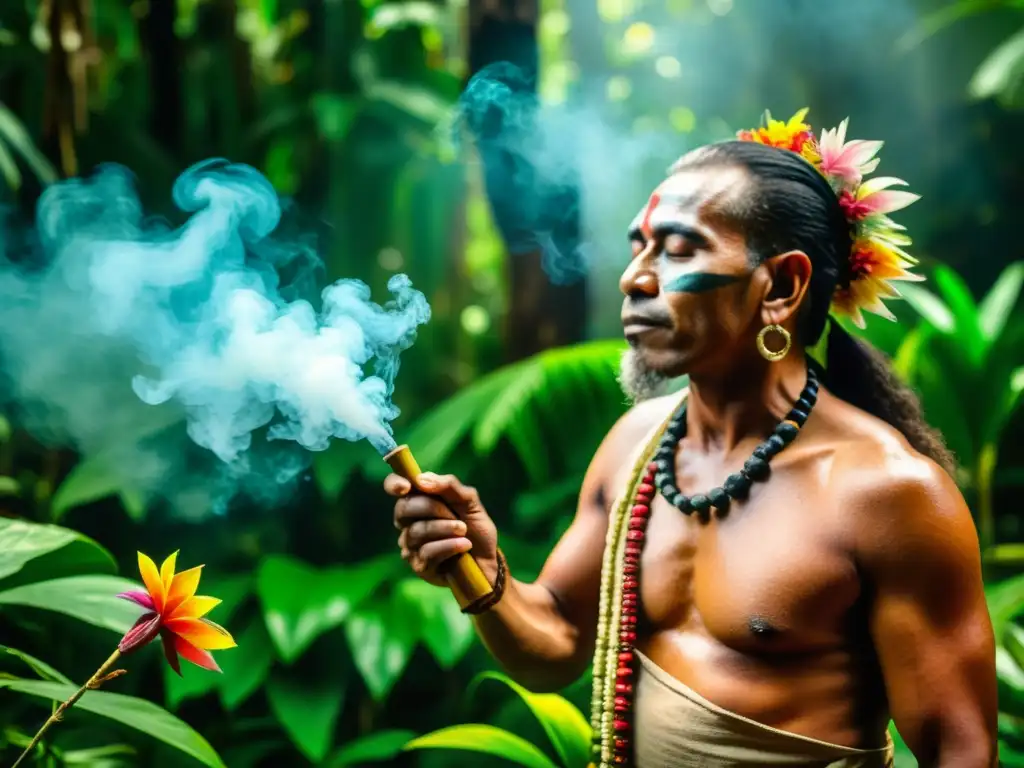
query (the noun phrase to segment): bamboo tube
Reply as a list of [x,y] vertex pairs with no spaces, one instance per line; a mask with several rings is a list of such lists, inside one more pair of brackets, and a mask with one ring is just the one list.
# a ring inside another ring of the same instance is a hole
[[[492,588],[479,566],[469,553],[460,553],[443,563],[438,570],[445,578],[461,609],[470,609],[490,596]],[[422,473],[418,463],[407,445],[401,445],[385,455],[384,459],[395,473],[405,478],[417,488],[417,479]]]

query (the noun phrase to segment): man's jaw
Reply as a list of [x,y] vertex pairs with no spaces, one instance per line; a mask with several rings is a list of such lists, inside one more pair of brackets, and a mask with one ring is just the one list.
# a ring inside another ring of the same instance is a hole
[[634,347],[628,347],[621,359],[618,380],[624,394],[635,404],[666,394],[671,390],[671,386],[675,379],[649,367],[645,362],[642,354]]

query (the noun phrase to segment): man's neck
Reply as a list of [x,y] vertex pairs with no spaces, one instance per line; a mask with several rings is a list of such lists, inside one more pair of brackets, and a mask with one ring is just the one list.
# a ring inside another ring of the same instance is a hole
[[806,383],[807,372],[806,358],[795,351],[777,363],[758,360],[745,367],[732,370],[725,376],[691,376],[687,409],[687,437],[697,446],[728,451],[747,438],[763,439],[776,427],[779,421],[792,407]]

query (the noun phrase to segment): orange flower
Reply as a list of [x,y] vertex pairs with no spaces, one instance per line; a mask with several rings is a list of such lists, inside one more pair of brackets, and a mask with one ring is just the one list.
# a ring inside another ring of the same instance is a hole
[[891,283],[895,281],[919,282],[925,278],[909,271],[909,265],[899,248],[888,246],[876,239],[860,239],[855,242],[850,258],[850,281],[848,286],[836,289],[831,308],[836,314],[848,316],[860,329],[866,327],[862,310],[892,320],[896,319],[885,305],[883,299],[899,298],[901,294]]
[[222,601],[213,597],[196,596],[202,565],[175,574],[177,552],[171,554],[158,569],[152,559],[140,552],[138,558],[140,573],[147,591],[131,591],[117,595],[141,605],[148,610],[125,635],[119,644],[119,650],[125,654],[150,643],[159,633],[167,660],[176,673],[181,674],[179,656],[207,670],[221,671],[210,651],[234,648],[236,644],[230,633],[204,616]]
[[757,142],[778,148],[791,150],[805,156],[809,161],[814,162],[817,157],[816,142],[810,125],[805,123],[804,119],[810,108],[805,108],[797,112],[788,122],[772,119],[770,113],[766,113],[765,123],[763,127],[752,130],[746,130],[738,132],[737,136],[740,140]]

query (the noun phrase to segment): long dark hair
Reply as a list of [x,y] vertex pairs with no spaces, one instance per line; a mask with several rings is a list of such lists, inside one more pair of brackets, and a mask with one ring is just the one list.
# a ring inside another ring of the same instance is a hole
[[[799,341],[806,346],[815,343],[825,330],[834,289],[849,282],[849,254],[852,247],[851,228],[830,185],[811,164],[795,153],[753,142],[731,141],[708,146],[684,156],[672,167],[671,172],[718,165],[739,165],[751,173],[751,187],[728,212],[746,234],[748,247],[755,262],[792,250],[805,252],[813,265],[806,304],[801,309],[798,329]],[[831,323],[828,341],[828,356],[822,375],[826,388],[845,401],[885,421],[902,433],[914,449],[935,461],[952,475],[955,471],[955,460],[939,433],[925,422],[918,397],[893,371],[885,355],[868,344],[851,336],[838,323]]]

